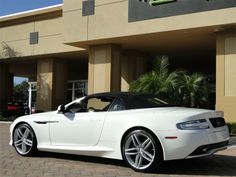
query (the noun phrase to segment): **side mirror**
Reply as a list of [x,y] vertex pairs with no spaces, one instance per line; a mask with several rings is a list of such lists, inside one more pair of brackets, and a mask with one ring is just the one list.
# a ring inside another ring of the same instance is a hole
[[60,107],[59,105],[57,109],[58,113],[60,113],[64,114],[65,112],[65,105],[60,105]]

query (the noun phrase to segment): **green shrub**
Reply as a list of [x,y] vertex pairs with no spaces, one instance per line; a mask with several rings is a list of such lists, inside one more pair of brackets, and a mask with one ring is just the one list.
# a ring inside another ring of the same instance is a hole
[[6,116],[3,116],[1,112],[0,115],[0,121],[12,121],[16,119],[18,117],[14,116],[8,116],[10,117]]
[[236,123],[227,123],[227,126],[228,124],[230,134],[236,134]]
[[0,113],[0,121],[4,121],[5,119],[2,115],[2,113]]

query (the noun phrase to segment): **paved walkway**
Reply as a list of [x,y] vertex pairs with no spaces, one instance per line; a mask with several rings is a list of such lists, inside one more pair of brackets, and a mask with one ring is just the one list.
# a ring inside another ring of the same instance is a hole
[[213,156],[205,158],[166,162],[162,170],[161,171],[149,174],[137,173],[125,166],[122,161],[113,160],[98,158],[84,157],[80,156],[49,153],[41,153],[39,156],[30,158],[17,155],[13,148],[9,147],[8,143],[9,141],[9,124],[0,124],[0,177],[53,177],[51,176],[59,177],[77,177],[81,176],[102,177],[177,177],[182,176],[199,177],[204,176],[208,177],[213,176],[236,176],[236,148],[232,148],[220,152]]

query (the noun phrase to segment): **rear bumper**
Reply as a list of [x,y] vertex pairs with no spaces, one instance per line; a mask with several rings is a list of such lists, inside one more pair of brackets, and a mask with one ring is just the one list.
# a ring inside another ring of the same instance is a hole
[[[228,144],[229,138],[229,133],[228,128],[229,127],[226,126],[219,128],[212,128],[204,130],[186,130],[164,131],[159,131],[158,130],[157,135],[160,139],[162,146],[163,150],[164,160],[173,160],[191,158],[203,157],[206,156],[211,155],[216,152],[222,150],[226,149]],[[175,139],[166,139],[166,137],[178,137]]]
[[195,150],[188,156],[186,158],[188,159],[193,158],[197,158],[211,155],[218,151],[224,150],[227,149],[227,144],[228,146],[229,141],[225,141],[223,142],[212,144],[204,145],[199,147]]

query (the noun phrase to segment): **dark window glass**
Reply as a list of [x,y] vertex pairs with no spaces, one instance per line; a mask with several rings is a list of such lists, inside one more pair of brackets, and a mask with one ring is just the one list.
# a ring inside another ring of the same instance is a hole
[[171,106],[166,102],[153,95],[148,95],[142,94],[144,95],[137,95],[129,97],[126,101],[126,105],[125,105],[127,109],[134,109],[151,108],[160,107],[164,107]]
[[124,103],[121,99],[116,99],[113,103],[109,109],[109,111],[121,111],[126,109]]
[[79,112],[85,112],[86,109],[85,108],[83,105],[83,101],[82,103],[74,103],[67,107],[66,112],[76,113]]

